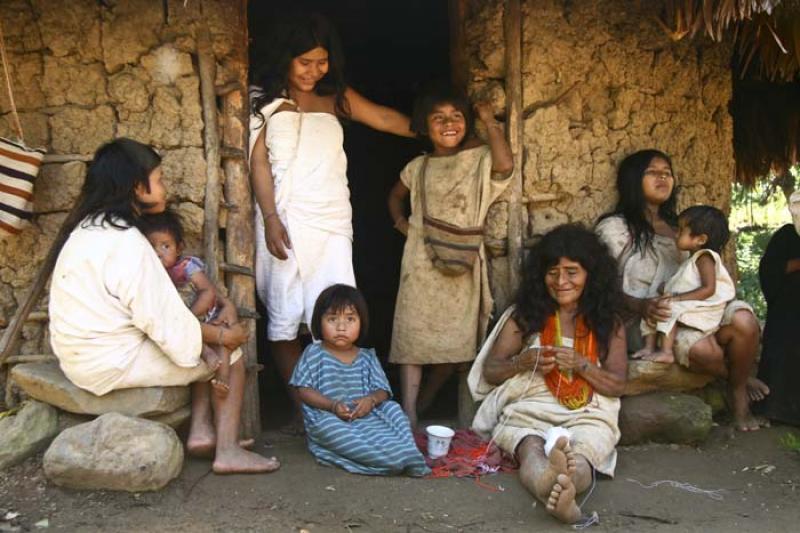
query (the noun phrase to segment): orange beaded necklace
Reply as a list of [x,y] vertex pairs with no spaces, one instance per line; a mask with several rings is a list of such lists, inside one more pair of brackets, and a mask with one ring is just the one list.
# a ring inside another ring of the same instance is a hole
[[[561,370],[556,366],[544,377],[548,388],[561,404],[571,410],[580,408],[588,404],[593,395],[593,388],[585,379],[569,370]],[[586,325],[582,316],[577,316],[573,349],[589,359],[590,364],[596,365],[598,361],[597,343],[595,334]],[[562,340],[560,320],[557,312],[546,320],[545,326],[541,334],[541,345],[546,346],[562,346]]]

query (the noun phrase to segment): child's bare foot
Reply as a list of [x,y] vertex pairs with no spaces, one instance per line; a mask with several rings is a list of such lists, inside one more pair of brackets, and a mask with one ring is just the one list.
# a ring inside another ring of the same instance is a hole
[[669,364],[675,362],[674,354],[672,350],[668,350],[660,349],[662,350],[655,351],[648,355],[644,357],[643,356],[643,360],[653,362]]
[[213,425],[209,422],[198,421],[193,418],[191,424],[190,434],[187,440],[186,446],[188,454],[197,457],[207,457],[213,454],[216,445],[216,433]]
[[218,450],[214,459],[212,466],[212,470],[217,474],[260,473],[267,473],[272,472],[280,468],[280,462],[274,457],[267,458],[253,452],[247,451],[237,446],[226,450]]
[[749,377],[747,383],[747,389],[749,398],[751,402],[756,402],[761,401],[770,394],[770,388],[762,381],[755,377]]
[[230,352],[222,346],[220,346],[217,352],[220,360],[220,363],[215,373],[215,377],[211,381],[211,386],[218,395],[224,397],[229,393],[230,389],[229,385],[230,365]]
[[201,358],[209,369],[211,371],[216,373],[220,366],[222,362],[222,360],[217,352],[204,344],[201,353]]
[[574,474],[576,467],[576,461],[573,453],[569,447],[569,441],[567,437],[561,436],[556,442],[552,449],[548,458],[548,468],[534,481],[534,487],[536,494],[542,501],[546,501],[559,475],[567,475],[570,477]]
[[565,523],[570,524],[577,522],[581,516],[581,512],[575,501],[576,489],[570,477],[564,474],[559,474],[556,479],[556,483],[553,486],[546,504],[546,508],[549,513]]
[[653,352],[653,349],[646,347],[643,348],[637,351],[630,356],[633,359],[645,359],[650,356]]

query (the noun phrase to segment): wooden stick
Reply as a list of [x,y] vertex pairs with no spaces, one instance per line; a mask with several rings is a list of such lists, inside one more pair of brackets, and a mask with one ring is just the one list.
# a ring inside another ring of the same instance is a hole
[[[56,236],[46,256],[35,277],[32,285],[23,299],[0,339],[0,366],[18,346],[20,333],[27,318],[38,301],[48,281],[60,252],[69,235],[66,227],[62,226]],[[79,205],[75,204],[65,220],[70,222],[76,214]]]
[[91,162],[94,156],[90,154],[48,154],[43,157],[43,164],[58,163],[65,163],[77,161],[82,162]]
[[254,318],[260,318],[255,311],[254,253],[253,210],[252,194],[249,179],[247,152],[248,140],[249,102],[247,92],[248,45],[246,0],[237,1],[239,17],[238,28],[243,28],[233,53],[225,58],[225,70],[234,75],[239,88],[222,96],[222,137],[224,147],[238,153],[238,157],[225,157],[222,162],[225,178],[225,197],[232,207],[228,209],[225,248],[225,264],[238,267],[237,269],[224,269],[230,298],[238,306],[240,319],[248,320],[251,333],[249,341],[242,346],[247,374],[241,420],[243,437],[257,436],[261,431],[260,408],[257,372],[258,367]]
[[254,277],[254,273],[252,268],[239,265],[231,264],[223,261],[220,265],[220,269],[224,272],[240,274],[249,276]]
[[205,259],[208,275],[213,283],[218,283],[219,279],[218,251],[219,245],[220,163],[220,146],[215,84],[216,70],[216,61],[211,43],[211,36],[206,24],[199,22],[196,35],[202,111],[204,126],[204,152],[206,163],[206,177],[204,223],[203,227]]
[[58,362],[57,356],[46,354],[39,354],[37,355],[14,355],[9,357],[5,360],[3,364],[10,365],[12,364],[27,363]]
[[523,254],[523,241],[525,229],[522,200],[523,180],[522,164],[523,138],[522,93],[522,29],[520,0],[506,0],[504,14],[505,62],[506,70],[505,86],[507,107],[507,133],[514,160],[514,169],[510,189],[508,231],[509,283],[509,294],[513,294],[519,286]]

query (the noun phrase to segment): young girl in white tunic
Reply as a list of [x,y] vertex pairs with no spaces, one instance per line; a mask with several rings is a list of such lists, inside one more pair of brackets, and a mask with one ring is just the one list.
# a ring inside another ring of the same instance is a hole
[[[352,226],[342,128],[338,119],[344,118],[362,123],[380,131],[412,138],[408,118],[392,109],[377,105],[345,85],[342,70],[343,59],[339,39],[329,21],[317,14],[281,20],[272,33],[276,43],[269,50],[263,78],[253,94],[250,143],[251,178],[255,197],[256,281],[258,295],[267,310],[267,336],[271,344],[270,350],[282,377],[287,383],[303,349],[298,337],[300,324],[310,324],[314,304],[322,289],[337,283],[355,285],[352,261]],[[301,428],[298,398],[293,395],[297,409],[296,420]]]
[[[486,126],[488,146],[476,143],[470,136],[470,105],[468,100],[450,87],[432,86],[416,102],[414,112],[414,126],[420,135],[428,137],[433,146],[433,153],[415,158],[403,170],[389,197],[389,210],[396,228],[407,237],[402,260],[402,268],[393,327],[390,362],[401,365],[402,403],[413,427],[417,422],[417,398],[421,404],[432,401],[437,390],[452,373],[456,365],[472,361],[484,336],[492,304],[480,229],[491,205],[509,183],[513,166],[512,154],[505,138],[503,126],[495,120],[491,106],[485,103],[475,106],[479,117]],[[446,225],[452,227],[452,241],[445,244],[447,249],[435,263],[429,255],[428,243],[439,240],[426,233],[425,227],[433,216],[435,226]],[[462,272],[457,274],[448,270],[461,262],[457,251],[465,247],[458,237],[466,232],[476,234],[480,240],[473,248],[477,257],[471,265],[462,265]],[[424,394],[420,394],[422,365],[434,365]],[[411,216],[405,219],[404,200],[411,195]]]
[[[678,217],[678,230],[675,240],[678,250],[689,253],[690,257],[682,263],[675,274],[666,282],[662,292],[670,297],[671,313],[669,320],[653,323],[642,319],[641,329],[645,346],[632,356],[656,362],[671,363],[676,361],[673,346],[677,327],[690,327],[707,334],[716,330],[720,325],[726,304],[735,298],[735,285],[718,255],[730,236],[727,221],[722,211],[713,207],[700,205],[691,207],[683,211]],[[688,358],[677,360],[681,364],[688,367]],[[660,345],[657,349],[657,339]]]

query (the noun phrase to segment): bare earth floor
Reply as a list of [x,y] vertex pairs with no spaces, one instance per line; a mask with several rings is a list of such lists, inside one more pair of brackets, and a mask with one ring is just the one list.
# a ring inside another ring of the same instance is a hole
[[[264,434],[272,446],[259,445],[258,450],[267,455],[275,454],[284,462],[281,470],[273,475],[219,477],[209,473],[209,462],[188,460],[181,476],[160,493],[79,492],[57,488],[43,479],[40,456],[0,474],[0,531],[35,531],[46,522],[50,530],[77,531],[220,531],[401,532],[566,531],[570,529],[553,522],[522,488],[514,473],[484,477],[485,484],[504,489],[495,493],[469,480],[432,480],[400,478],[367,478],[316,465],[305,449],[303,439],[272,433]],[[800,455],[783,447],[778,441],[792,428],[777,427],[751,434],[736,434],[725,427],[716,427],[707,443],[700,447],[649,445],[620,449],[616,479],[600,481],[584,509],[599,513],[600,524],[589,529],[596,531],[797,531],[800,523]],[[647,484],[662,480],[674,480],[705,489],[722,489],[720,500],[665,485],[646,490],[632,480]],[[12,521],[2,521],[8,512],[20,514]]]

